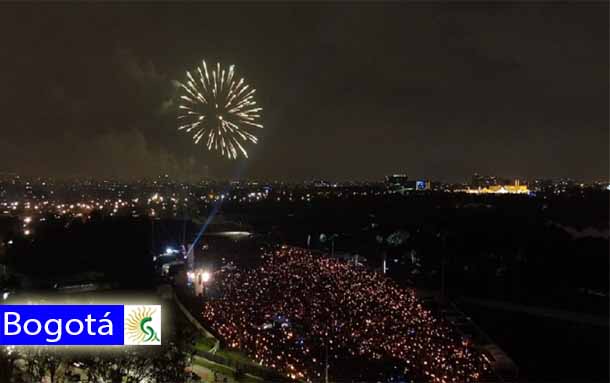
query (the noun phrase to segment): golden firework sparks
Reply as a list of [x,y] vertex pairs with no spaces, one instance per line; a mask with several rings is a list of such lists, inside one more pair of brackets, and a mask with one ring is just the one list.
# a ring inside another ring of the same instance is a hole
[[205,60],[193,73],[186,71],[186,83],[178,83],[183,93],[180,97],[181,103],[178,108],[179,112],[178,119],[180,123],[178,130],[191,134],[195,144],[204,143],[208,150],[218,151],[229,159],[235,159],[242,155],[247,158],[248,154],[244,146],[249,142],[256,144],[258,140],[253,131],[264,126],[260,123],[262,108],[257,105],[255,98],[256,90],[245,83],[244,78],[236,79],[234,65],[229,66],[228,70],[222,68],[221,64],[217,63],[215,68],[211,68],[211,75]]

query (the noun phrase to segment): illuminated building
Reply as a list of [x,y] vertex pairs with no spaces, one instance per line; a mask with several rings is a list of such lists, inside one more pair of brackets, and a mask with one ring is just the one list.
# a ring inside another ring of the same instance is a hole
[[521,185],[519,180],[515,180],[514,185],[492,185],[485,187],[478,187],[477,189],[471,188],[462,191],[467,193],[474,194],[529,194],[530,191],[526,185]]
[[408,182],[408,178],[406,174],[392,174],[394,175],[387,176],[385,177],[385,181],[388,186],[388,187],[393,188],[406,186],[407,182]]
[[385,177],[385,182],[388,189],[394,192],[398,192],[402,193],[416,191],[420,191],[431,190],[431,182],[428,180],[409,180],[406,174],[393,174]]

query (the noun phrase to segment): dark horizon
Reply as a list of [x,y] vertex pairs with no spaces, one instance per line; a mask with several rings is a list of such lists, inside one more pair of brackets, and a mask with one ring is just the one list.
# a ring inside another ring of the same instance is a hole
[[[608,179],[608,3],[582,4],[517,4],[495,3],[443,4],[237,4],[3,4],[0,19],[0,39],[6,56],[0,64],[0,78],[5,90],[0,97],[3,112],[0,160],[3,170],[36,176],[109,178],[142,178],[167,173],[180,177],[209,175],[219,179],[275,179],[293,182],[314,179],[347,180],[375,180],[392,173],[407,173],[410,177],[457,182],[469,179],[474,172],[520,179],[567,177],[587,181]],[[176,130],[176,90],[171,81],[183,79],[202,59],[234,65],[255,88],[264,112],[259,144],[251,146],[251,159],[232,162],[208,151]]]

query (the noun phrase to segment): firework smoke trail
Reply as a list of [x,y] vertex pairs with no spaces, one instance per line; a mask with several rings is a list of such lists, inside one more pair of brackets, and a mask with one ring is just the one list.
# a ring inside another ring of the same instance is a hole
[[264,126],[260,123],[262,108],[258,106],[255,97],[256,90],[248,85],[243,78],[237,79],[235,75],[235,66],[231,65],[226,71],[219,62],[209,70],[206,62],[202,60],[202,65],[192,72],[186,71],[187,82],[178,84],[183,93],[180,97],[179,113],[178,117],[179,125],[178,129],[192,135],[195,144],[204,143],[208,150],[220,151],[221,155],[231,159],[236,159],[240,156],[249,157],[244,144],[251,143],[255,144],[259,141],[253,131]]

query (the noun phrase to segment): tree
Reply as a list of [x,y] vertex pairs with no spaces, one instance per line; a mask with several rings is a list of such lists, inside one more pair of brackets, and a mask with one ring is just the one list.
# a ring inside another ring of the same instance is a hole
[[187,371],[188,363],[192,356],[190,349],[186,344],[181,345],[171,342],[167,345],[163,346],[162,352],[155,358],[153,363],[154,369],[154,375],[158,383],[182,383],[187,381]]
[[100,383],[107,382],[111,381],[113,372],[116,370],[117,366],[115,361],[109,359],[96,356],[92,358],[87,358],[82,361],[83,369],[87,371],[87,380],[92,383]]
[[97,356],[83,360],[83,367],[87,372],[89,382],[99,383],[114,382],[138,383],[150,380],[154,377],[153,361],[150,355],[144,352],[138,352],[131,350],[125,350],[118,354],[114,354],[102,357]]
[[12,346],[8,346],[0,348],[0,382],[7,382],[9,383],[15,381],[15,377],[17,370],[16,362],[20,356]]
[[62,383],[64,377],[62,373],[65,366],[65,358],[50,350],[38,347],[34,347],[23,351],[24,366],[24,370],[26,377],[29,381],[41,381],[43,378],[48,377],[51,383]]

